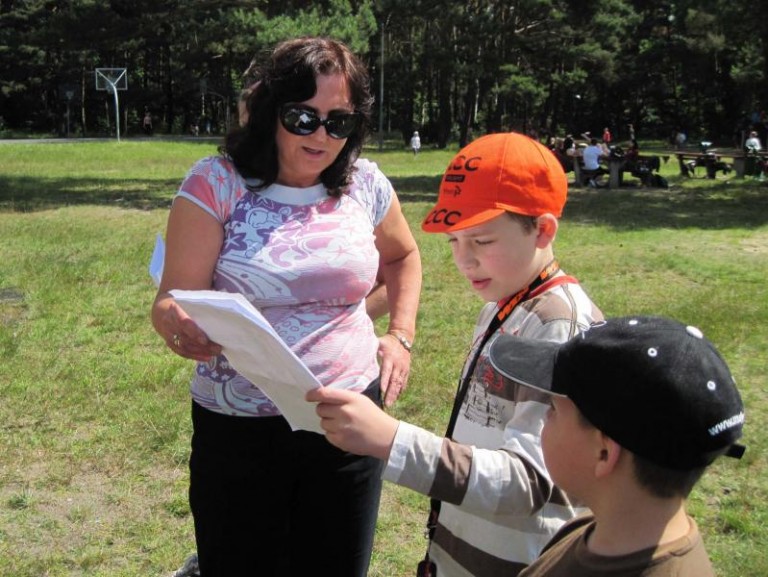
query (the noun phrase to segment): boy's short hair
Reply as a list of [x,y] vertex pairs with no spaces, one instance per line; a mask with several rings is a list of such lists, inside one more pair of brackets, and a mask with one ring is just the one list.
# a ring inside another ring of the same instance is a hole
[[745,448],[735,442],[743,435],[744,407],[730,370],[716,349],[698,329],[666,318],[639,316],[615,318],[596,323],[566,343],[535,341],[510,335],[500,335],[490,346],[490,360],[495,369],[505,377],[524,385],[569,398],[592,424],[627,450],[655,465],[677,471],[689,471],[707,466],[721,454],[740,458]]
[[465,147],[454,157],[443,175],[437,203],[421,224],[424,232],[446,232],[455,231],[478,225],[506,212],[535,217],[550,213],[560,218],[567,195],[567,178],[559,161],[549,149],[527,136],[517,133],[498,133],[480,137]]
[[534,217],[511,212],[506,212],[510,219],[518,223],[525,233],[530,233],[536,231],[537,219],[539,217]]
[[653,496],[664,499],[676,497],[687,498],[693,488],[705,472],[706,466],[685,470],[677,470],[658,465],[636,454],[632,454],[632,467],[637,483]]

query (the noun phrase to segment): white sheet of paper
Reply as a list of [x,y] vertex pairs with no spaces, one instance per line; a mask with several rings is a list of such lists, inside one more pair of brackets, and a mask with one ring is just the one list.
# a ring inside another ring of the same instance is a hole
[[234,368],[241,374],[259,387],[277,406],[293,430],[302,429],[323,434],[319,418],[315,412],[316,404],[305,401],[304,396],[307,391],[321,386],[320,382],[282,340],[263,316],[243,295],[216,291],[195,291],[171,290],[172,294],[178,303],[211,339],[223,347],[223,353]]
[[164,265],[165,249],[164,241],[162,235],[158,232],[149,266],[149,273],[153,280],[156,286],[159,286],[161,279]]

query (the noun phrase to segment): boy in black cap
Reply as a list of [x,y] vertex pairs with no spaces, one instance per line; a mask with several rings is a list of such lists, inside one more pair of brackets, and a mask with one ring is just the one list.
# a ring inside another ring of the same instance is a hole
[[721,455],[740,457],[745,449],[735,442],[741,437],[744,414],[743,403],[725,361],[697,328],[659,317],[627,317],[601,321],[564,344],[536,341],[501,334],[490,346],[490,360],[495,369],[510,381],[509,387],[527,386],[549,394],[552,405],[541,437],[545,461],[553,480],[571,496],[584,502],[593,512],[567,523],[546,546],[539,559],[522,572],[520,577],[640,576],[687,576],[706,577],[714,574],[695,522],[685,512],[685,499],[708,465]]

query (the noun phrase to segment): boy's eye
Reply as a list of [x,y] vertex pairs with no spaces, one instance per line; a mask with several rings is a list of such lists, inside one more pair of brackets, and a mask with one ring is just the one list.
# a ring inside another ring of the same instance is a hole
[[481,239],[477,239],[475,240],[476,244],[483,246],[484,245],[492,244],[493,242],[493,240]]

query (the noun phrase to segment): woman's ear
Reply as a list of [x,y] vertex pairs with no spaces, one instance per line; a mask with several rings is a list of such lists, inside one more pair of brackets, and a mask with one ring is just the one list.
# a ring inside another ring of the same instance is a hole
[[536,246],[541,249],[546,248],[554,242],[558,228],[558,219],[553,215],[548,212],[537,217],[537,231],[536,229],[537,239]]

